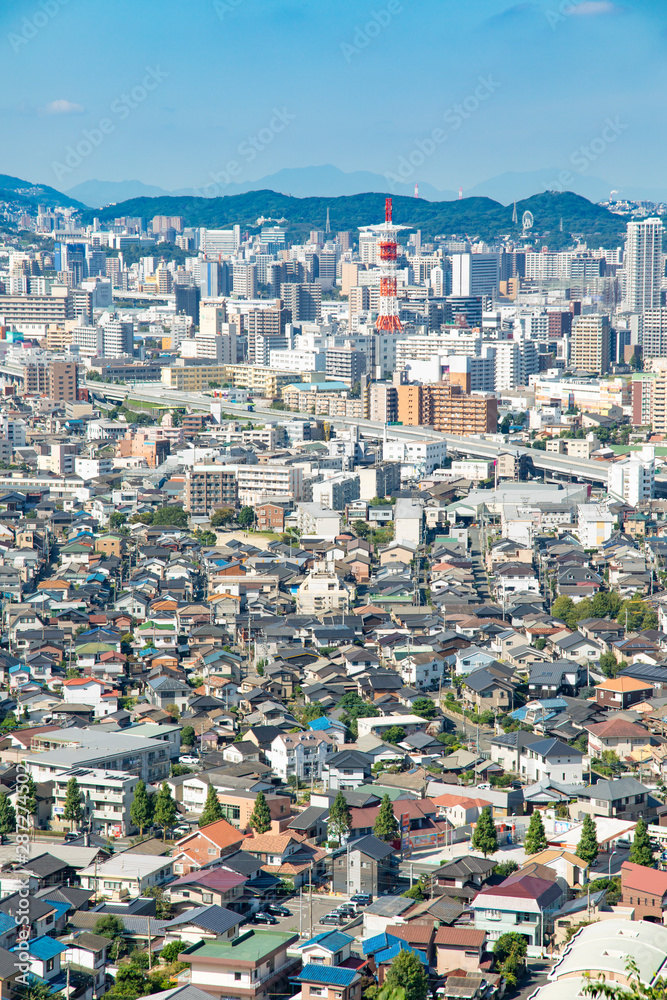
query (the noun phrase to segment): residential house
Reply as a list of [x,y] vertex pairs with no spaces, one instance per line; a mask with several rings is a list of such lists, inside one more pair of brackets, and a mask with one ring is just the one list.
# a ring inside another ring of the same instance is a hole
[[474,709],[480,712],[488,710],[506,712],[512,707],[514,692],[513,686],[509,681],[501,679],[495,676],[486,669],[480,669],[466,675],[465,684],[463,695],[464,706]]
[[298,942],[298,933],[253,928],[231,939],[225,938],[202,941],[187,948],[179,955],[179,959],[190,967],[189,981],[191,986],[197,987],[216,998],[233,998],[237,1000],[271,1000],[275,995],[290,994],[290,980],[298,971],[300,960],[288,954],[288,949]]
[[357,750],[348,750],[344,749],[338,752],[329,754],[323,765],[322,772],[325,788],[334,790],[341,789],[355,789],[372,780],[372,769],[373,759],[368,755]]
[[304,966],[297,979],[301,987],[301,1000],[361,1000],[361,974],[357,969],[337,967],[319,964],[309,963]]
[[527,938],[529,954],[537,954],[546,941],[549,921],[560,905],[563,895],[561,887],[554,881],[523,874],[519,871],[508,877],[499,885],[482,889],[471,903],[476,930],[485,930],[490,943],[497,941],[502,934],[510,932],[520,933]]
[[476,972],[480,967],[486,943],[487,935],[485,930],[469,927],[451,926],[441,926],[437,929],[435,940],[436,968],[439,976],[444,976],[454,970],[463,969],[469,972]]
[[560,659],[549,663],[534,663],[531,667],[528,681],[529,697],[534,698],[553,698],[559,695],[564,695],[575,698],[579,689],[585,682],[585,671],[577,663],[564,659]]
[[650,700],[653,696],[653,689],[650,684],[627,676],[619,676],[605,681],[595,687],[596,702],[600,707],[618,710],[626,710],[639,703]]
[[667,910],[667,872],[626,861],[621,865],[621,887],[622,891],[621,904],[625,906],[633,907],[635,911],[635,920],[648,921],[656,923],[664,923],[664,915]]
[[319,780],[327,760],[330,756],[335,755],[336,745],[332,738],[323,733],[311,731],[297,733],[285,733],[278,736],[272,741],[270,750],[266,751],[266,757],[274,773],[280,776],[287,783],[292,776],[305,781]]
[[642,726],[622,718],[615,717],[601,723],[584,726],[588,733],[588,751],[593,757],[600,758],[603,752],[609,750],[614,752],[621,760],[635,750],[651,745],[652,739],[647,729]]
[[560,782],[566,784],[583,784],[583,753],[555,738],[547,738],[524,747],[519,756],[519,773],[527,782],[536,782],[544,780]]
[[648,788],[633,777],[628,776],[617,779],[609,780],[600,779],[597,783],[578,790],[576,803],[571,806],[570,812],[574,819],[582,819],[586,813],[596,816],[635,821],[641,817],[647,820],[656,814],[655,799],[651,800]]
[[394,891],[396,885],[398,860],[393,846],[382,841],[372,835],[368,835],[351,842],[347,847],[335,850],[331,858],[333,891],[351,894],[363,892],[376,896]]
[[244,839],[244,834],[232,825],[225,819],[220,819],[177,841],[173,851],[174,874],[179,875],[198,870],[212,861],[233,853],[239,849]]
[[521,752],[531,744],[539,741],[543,738],[538,734],[521,730],[515,731],[494,737],[491,741],[491,760],[501,766],[505,772],[519,773]]

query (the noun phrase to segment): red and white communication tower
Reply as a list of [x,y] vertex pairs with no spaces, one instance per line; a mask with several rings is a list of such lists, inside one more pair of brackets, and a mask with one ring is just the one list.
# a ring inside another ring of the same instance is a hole
[[408,227],[393,224],[392,217],[392,199],[387,197],[385,207],[385,222],[380,225],[369,227],[379,234],[379,253],[381,273],[379,311],[376,321],[376,329],[391,332],[399,332],[403,329],[399,317],[399,311],[397,295],[397,231]]

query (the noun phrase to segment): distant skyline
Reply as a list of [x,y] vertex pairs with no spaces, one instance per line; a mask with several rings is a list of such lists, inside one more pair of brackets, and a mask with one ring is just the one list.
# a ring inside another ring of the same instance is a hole
[[331,164],[347,173],[364,171],[415,186],[464,193],[504,173],[553,173],[544,186],[576,191],[591,178],[601,178],[612,190],[667,191],[663,168],[666,150],[667,6],[655,0],[530,0],[512,5],[503,0],[476,0],[472,5],[446,0],[341,0],[333,5],[314,0],[197,0],[189,6],[167,0],[130,3],[126,0],[17,0],[0,8],[3,142],[0,171],[66,191],[90,180],[141,182],[168,190],[191,188],[222,194],[283,170]]

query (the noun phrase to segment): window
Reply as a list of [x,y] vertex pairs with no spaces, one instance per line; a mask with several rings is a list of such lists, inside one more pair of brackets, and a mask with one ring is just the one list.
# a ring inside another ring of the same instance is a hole
[[54,959],[49,959],[46,963],[46,964],[45,968],[47,973],[48,972],[53,971],[54,967]]
[[241,981],[242,975],[240,972],[235,972],[234,975],[234,979],[236,982]]

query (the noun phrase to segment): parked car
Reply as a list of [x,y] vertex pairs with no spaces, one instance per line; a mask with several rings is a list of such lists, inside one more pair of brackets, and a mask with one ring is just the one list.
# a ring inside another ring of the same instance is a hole
[[333,912],[338,913],[346,919],[355,916],[357,911],[354,905],[350,903],[342,904],[335,908]]
[[340,914],[334,913],[329,913],[322,917],[319,921],[320,924],[328,925],[332,925],[339,926],[343,921],[344,923],[344,918]]
[[350,898],[350,903],[356,904],[358,906],[367,906],[372,902],[373,898],[371,894],[365,893],[357,893]]
[[291,915],[291,911],[284,906],[277,904],[269,904],[266,908],[266,912],[270,914],[283,917]]
[[66,833],[64,837],[64,843],[71,843],[77,840],[82,836],[79,832],[75,831],[71,831]]
[[179,763],[186,765],[195,765],[199,763],[198,758],[192,755],[183,755],[179,757]]
[[253,923],[274,925],[278,923],[277,918],[270,913],[266,912],[258,912],[253,915],[251,919]]

